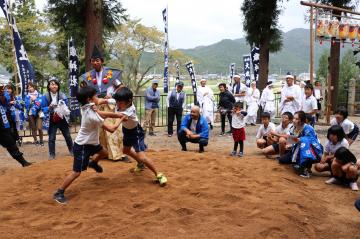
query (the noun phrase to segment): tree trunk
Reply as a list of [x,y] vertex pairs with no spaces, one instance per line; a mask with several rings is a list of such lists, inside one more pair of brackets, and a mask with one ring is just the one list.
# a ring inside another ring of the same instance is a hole
[[259,70],[259,77],[258,86],[257,86],[261,92],[264,88],[265,88],[268,80],[269,62],[269,49],[270,39],[268,38],[265,39],[264,38],[260,44],[260,51]]
[[102,9],[102,0],[87,0],[86,3],[86,36],[85,53],[86,71],[90,70],[91,66],[90,61],[93,48],[95,44],[99,47],[102,52],[103,50],[103,41],[102,34],[103,30]]

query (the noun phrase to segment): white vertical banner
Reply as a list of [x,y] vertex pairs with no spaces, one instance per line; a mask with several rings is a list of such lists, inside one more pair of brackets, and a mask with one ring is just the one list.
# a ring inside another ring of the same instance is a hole
[[251,63],[251,56],[249,55],[243,55],[244,69],[245,81],[245,85],[248,87],[250,87],[251,75],[251,67],[250,69]]
[[235,63],[231,63],[229,67],[230,72],[229,85],[230,86],[232,86],[233,78],[233,77],[235,74],[235,68],[236,64]]
[[168,64],[169,60],[169,51],[168,32],[168,7],[166,7],[162,12],[164,24],[165,24],[165,34],[164,53],[164,89],[164,93],[168,93],[168,84],[169,78],[168,80],[169,74]]

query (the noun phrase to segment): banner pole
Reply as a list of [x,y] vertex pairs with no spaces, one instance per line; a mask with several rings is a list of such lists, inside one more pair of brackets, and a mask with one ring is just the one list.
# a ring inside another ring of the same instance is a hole
[[13,27],[12,27],[13,22],[12,21],[11,8],[11,0],[9,0],[9,7],[8,11],[9,13],[8,15],[9,19],[12,23],[10,24],[8,24],[10,33],[12,46],[13,58],[13,70],[15,82],[15,94],[18,95],[19,93],[19,81],[17,67],[16,51],[14,43]]

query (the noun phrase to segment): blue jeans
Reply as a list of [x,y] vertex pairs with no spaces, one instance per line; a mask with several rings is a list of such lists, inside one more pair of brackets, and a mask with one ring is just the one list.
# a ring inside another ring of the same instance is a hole
[[54,123],[50,121],[48,132],[49,138],[48,142],[49,152],[49,156],[54,158],[55,156],[55,145],[57,129],[61,129],[60,130],[65,139],[69,152],[72,153],[73,146],[73,142],[71,137],[69,127],[64,117],[60,122],[56,123]]

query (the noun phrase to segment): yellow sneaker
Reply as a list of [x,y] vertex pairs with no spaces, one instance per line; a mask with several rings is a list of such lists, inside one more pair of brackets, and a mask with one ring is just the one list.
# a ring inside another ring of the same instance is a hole
[[145,165],[141,163],[138,163],[134,169],[132,171],[133,173],[138,174],[140,174],[143,170],[144,172],[145,166]]
[[157,177],[158,183],[159,181],[160,186],[165,186],[167,182],[167,180],[166,176],[162,173],[158,173],[156,177]]

